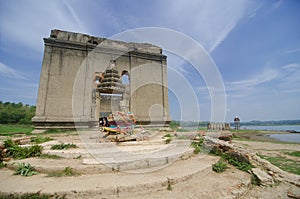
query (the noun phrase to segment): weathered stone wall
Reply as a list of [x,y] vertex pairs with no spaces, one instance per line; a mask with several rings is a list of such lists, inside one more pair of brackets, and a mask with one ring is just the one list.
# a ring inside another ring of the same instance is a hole
[[[52,30],[50,37],[44,39],[45,46],[44,53],[37,104],[36,115],[33,120],[37,128],[59,128],[72,126],[75,121],[76,125],[87,126],[95,124],[98,117],[97,104],[93,100],[93,79],[95,72],[104,72],[109,63],[112,58],[116,60],[116,65],[121,77],[122,71],[127,71],[130,77],[129,92],[131,97],[129,107],[139,121],[145,123],[151,123],[151,121],[158,123],[163,123],[170,120],[169,115],[168,97],[166,56],[162,54],[162,49],[156,46],[150,44],[132,43],[128,43],[120,41],[108,40],[83,34],[69,32],[57,30]],[[106,112],[109,108],[105,107],[98,107],[102,111]]]

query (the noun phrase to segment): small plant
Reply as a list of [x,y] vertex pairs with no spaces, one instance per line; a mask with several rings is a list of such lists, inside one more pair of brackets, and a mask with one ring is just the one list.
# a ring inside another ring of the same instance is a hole
[[172,140],[172,138],[170,137],[166,139],[165,142],[167,144],[169,144]]
[[251,177],[251,184],[256,186],[260,186],[261,184],[261,182],[256,175],[252,174]]
[[0,169],[4,168],[5,166],[6,168],[6,164],[2,162],[0,162]]
[[69,144],[61,143],[59,144],[58,144],[51,146],[51,149],[54,150],[62,150],[72,148],[78,148],[78,146],[72,143],[72,144],[67,143]]
[[201,150],[200,150],[204,142],[204,138],[201,136],[196,138],[198,139],[196,140],[191,143],[191,147],[195,148],[194,149],[194,153],[196,154],[200,153]]
[[167,138],[174,137],[172,135],[168,133],[169,134],[167,134],[162,137]]
[[51,141],[53,139],[47,136],[35,136],[37,137],[32,137],[31,139],[31,143],[34,143],[39,144],[45,142]]
[[31,176],[37,174],[37,173],[34,168],[33,166],[32,166],[28,163],[21,162],[23,163],[18,163],[18,167],[15,173],[13,174],[16,175],[27,176]]
[[171,191],[172,189],[171,183],[171,179],[168,178],[167,184],[168,182],[167,190]]
[[199,154],[200,152],[201,151],[199,146],[195,146],[194,152],[195,154]]
[[73,158],[75,159],[81,159],[82,157],[83,156],[79,155],[75,157]]
[[57,177],[70,176],[74,176],[79,175],[75,173],[72,168],[68,166],[69,167],[65,167],[63,171],[53,171],[47,174],[49,175],[46,176],[51,177]]
[[51,154],[41,154],[39,157],[39,158],[44,159],[62,159],[63,157],[57,155]]
[[70,167],[66,167],[63,172],[65,176],[71,176],[75,175],[72,168]]
[[212,165],[212,170],[218,173],[224,172],[227,168],[227,164],[222,160],[219,160],[218,162]]

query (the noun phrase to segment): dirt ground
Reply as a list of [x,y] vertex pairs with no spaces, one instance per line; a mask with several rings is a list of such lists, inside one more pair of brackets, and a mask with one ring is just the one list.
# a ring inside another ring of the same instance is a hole
[[[271,187],[263,187],[250,185],[250,174],[238,170],[230,166],[231,167],[224,172],[219,174],[211,171],[204,174],[198,173],[186,180],[181,181],[171,186],[171,189],[163,188],[160,190],[153,192],[150,190],[132,193],[120,195],[114,195],[104,198],[144,198],[148,199],[153,198],[267,198],[293,198],[292,196],[300,197],[300,188],[290,184],[280,182]],[[266,141],[275,141],[267,137],[266,138],[258,134],[252,135],[243,134],[248,138],[249,137],[253,141],[233,141],[234,144],[237,145],[254,150],[264,155],[270,155],[274,156],[283,155],[284,151],[300,151],[300,144],[292,144],[268,142]],[[53,183],[62,182],[66,179],[67,184],[59,183],[60,190],[68,189],[72,185],[73,192],[66,195],[69,198],[100,198],[95,192],[89,192],[89,183],[81,183],[77,184],[76,180],[85,176],[81,176],[79,177],[70,177],[50,178]],[[85,146],[80,145],[81,141],[77,134],[68,135],[60,134],[57,135],[53,134],[50,137],[59,142],[79,144],[80,148]],[[26,184],[22,184],[23,188],[15,190],[31,190],[29,186],[40,183],[43,178],[49,178],[39,174],[39,175],[26,178]],[[9,182],[14,183],[10,178],[15,178],[23,181],[24,177],[16,176],[12,176],[13,171],[6,169],[0,169],[1,182],[4,179],[10,179]],[[71,165],[77,167],[83,167],[78,159],[63,159],[58,163],[63,167]],[[99,174],[94,175],[90,174],[90,178],[96,182],[101,177],[101,181],[105,181],[105,175],[99,176]],[[154,172],[153,175],[148,175],[148,178],[153,178],[153,180],[159,177],[160,174]],[[0,183],[0,192],[5,191],[5,183]],[[183,167],[188,170],[194,168],[193,163]],[[87,191],[76,191],[79,190],[84,190],[85,186]],[[142,186],[137,190],[143,190]],[[190,163],[187,159],[186,164]],[[46,160],[43,164],[47,164]],[[178,170],[179,174],[182,171]],[[73,180],[74,183],[70,185]],[[14,186],[13,184],[9,185],[10,186]]]

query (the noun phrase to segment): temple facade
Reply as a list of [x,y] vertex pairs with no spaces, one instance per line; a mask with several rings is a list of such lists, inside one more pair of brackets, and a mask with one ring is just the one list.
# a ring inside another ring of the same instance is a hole
[[167,57],[163,55],[160,47],[151,44],[143,43],[130,43],[91,36],[84,34],[70,32],[58,30],[52,30],[49,38],[44,38],[44,54],[41,73],[36,110],[36,114],[32,119],[37,129],[56,128],[90,127],[97,126],[100,117],[119,111],[126,112],[130,112],[134,114],[138,124],[153,126],[167,126],[170,121],[168,99],[167,74]]

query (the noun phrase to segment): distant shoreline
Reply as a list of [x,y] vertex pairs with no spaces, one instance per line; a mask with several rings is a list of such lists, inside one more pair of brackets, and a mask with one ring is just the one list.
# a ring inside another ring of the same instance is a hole
[[[290,132],[284,131],[273,131],[275,130],[269,131],[264,131],[266,130],[261,131],[253,130],[253,132],[233,132],[236,137],[249,140],[256,141],[276,142],[278,142],[286,143],[287,141],[283,141],[273,138],[267,135],[272,134],[295,134]],[[293,143],[294,142],[287,142],[289,143]]]

